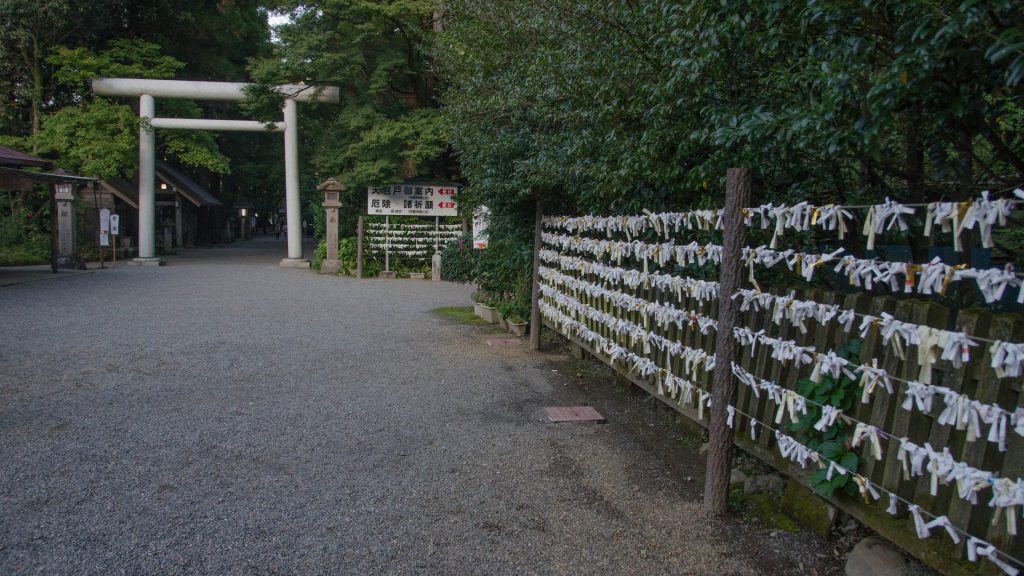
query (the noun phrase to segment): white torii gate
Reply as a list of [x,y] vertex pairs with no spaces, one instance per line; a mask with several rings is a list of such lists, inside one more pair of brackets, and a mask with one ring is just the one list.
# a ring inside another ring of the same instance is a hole
[[246,83],[114,78],[92,80],[92,91],[99,96],[140,97],[139,113],[141,118],[139,152],[139,257],[135,259],[140,265],[159,265],[164,262],[155,256],[155,129],[214,130],[259,132],[284,132],[286,212],[288,256],[279,263],[285,267],[309,267],[309,261],[303,258],[298,162],[298,129],[297,102],[339,103],[339,89],[335,87],[316,87],[304,85],[278,85],[275,90],[286,97],[283,109],[284,121],[269,124],[257,121],[166,118],[155,118],[155,98],[231,101],[245,100]]

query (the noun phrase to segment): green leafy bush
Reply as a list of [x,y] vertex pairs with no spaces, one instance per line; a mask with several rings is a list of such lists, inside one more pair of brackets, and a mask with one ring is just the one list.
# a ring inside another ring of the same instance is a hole
[[[339,238],[338,258],[341,265],[339,272],[343,273],[354,274],[357,267],[357,241],[355,237]],[[326,257],[326,241],[320,241],[314,253],[314,258],[312,264],[312,268],[319,269],[322,265],[323,261]]]
[[441,273],[443,280],[463,283],[472,281],[475,275],[478,257],[478,251],[473,249],[471,234],[466,234],[458,240],[450,242],[443,249],[441,255]]
[[[823,432],[813,428],[821,417],[821,409],[818,405],[832,405],[847,413],[853,408],[858,395],[857,382],[843,374],[839,379],[823,374],[820,384],[804,378],[798,382],[798,392],[816,404],[808,403],[808,411],[798,422],[789,424],[789,429],[796,433],[797,439],[826,458],[841,465],[849,471],[850,475],[833,474],[830,481],[827,476],[827,468],[816,471],[810,478],[811,488],[826,496],[831,496],[838,490],[852,496],[857,494],[858,487],[851,477],[856,473],[863,458],[850,446],[851,432],[849,424],[841,419]],[[856,363],[859,357],[861,343],[860,339],[854,339],[838,349],[837,355]]]
[[39,215],[34,217],[32,212],[23,208],[16,209],[13,214],[0,216],[0,265],[7,266],[42,264],[50,261],[50,235],[48,230],[47,221],[49,213],[48,207],[44,206]]
[[524,318],[528,317],[532,277],[532,247],[510,236],[490,241],[489,248],[480,252],[476,278],[482,290],[490,295],[489,304],[494,306],[506,317],[512,314]]

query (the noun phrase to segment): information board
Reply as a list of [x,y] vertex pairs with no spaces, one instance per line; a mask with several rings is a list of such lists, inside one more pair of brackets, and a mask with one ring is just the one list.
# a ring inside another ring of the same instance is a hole
[[457,195],[459,186],[451,184],[406,183],[400,184],[368,187],[367,214],[374,215],[454,216],[458,215]]
[[110,241],[109,237],[110,231],[110,210],[106,208],[102,208],[99,213],[100,235],[100,246],[110,246]]

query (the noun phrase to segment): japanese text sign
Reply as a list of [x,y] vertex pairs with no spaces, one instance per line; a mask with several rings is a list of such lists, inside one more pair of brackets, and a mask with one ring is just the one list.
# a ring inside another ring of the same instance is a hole
[[394,185],[372,186],[368,187],[368,214],[393,215],[442,216],[458,216],[457,196],[459,188],[452,184],[441,184],[407,183]]

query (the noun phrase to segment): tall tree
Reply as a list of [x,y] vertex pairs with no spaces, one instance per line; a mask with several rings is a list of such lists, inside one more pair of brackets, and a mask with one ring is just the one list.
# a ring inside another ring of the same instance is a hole
[[[46,60],[53,48],[66,41],[81,29],[83,4],[62,0],[0,0],[0,61],[4,62],[6,88],[15,100],[23,98],[28,101],[28,125],[33,136],[39,132],[45,103],[48,75]],[[38,151],[33,142],[32,151]],[[17,117],[17,113],[7,115]]]
[[[307,112],[318,120],[306,130],[308,143],[312,134],[313,163],[322,173],[337,175],[351,188],[415,176],[452,176],[435,96],[435,80],[431,71],[430,38],[434,30],[435,0],[404,0],[389,2],[369,0],[323,0],[311,2],[285,1],[276,3],[273,7],[290,15],[290,22],[277,28],[279,40],[271,57],[254,61],[251,70],[255,79],[265,84],[300,83],[341,86],[342,100],[340,108],[321,107]],[[279,112],[279,99],[266,92],[254,104],[268,106],[271,116]]]

